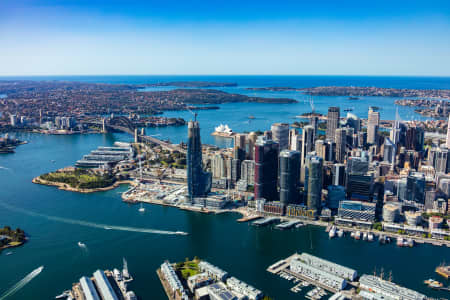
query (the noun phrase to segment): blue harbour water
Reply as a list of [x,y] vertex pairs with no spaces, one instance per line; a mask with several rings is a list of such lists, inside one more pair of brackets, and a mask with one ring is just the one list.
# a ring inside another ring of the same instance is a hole
[[[399,248],[392,244],[387,246],[346,238],[330,240],[322,228],[312,226],[283,231],[266,228],[255,228],[245,223],[237,223],[238,214],[207,215],[147,204],[145,214],[138,213],[138,207],[123,203],[119,195],[128,187],[122,186],[114,190],[91,194],[73,193],[31,183],[32,178],[46,172],[71,165],[84,154],[101,145],[111,145],[116,141],[130,141],[132,136],[124,134],[103,134],[56,136],[22,133],[10,133],[30,143],[18,147],[15,154],[0,154],[0,225],[6,224],[24,229],[31,239],[24,246],[12,250],[12,255],[0,254],[0,298],[3,293],[37,267],[44,265],[42,273],[8,299],[50,299],[67,289],[83,275],[92,274],[97,268],[108,269],[121,266],[123,256],[127,258],[130,271],[136,280],[129,286],[143,299],[167,299],[155,272],[156,268],[166,259],[177,261],[196,256],[206,259],[279,300],[290,299],[303,299],[303,295],[290,292],[291,283],[265,271],[272,263],[293,253],[305,251],[356,269],[361,273],[371,273],[384,267],[386,273],[392,271],[394,281],[434,297],[449,297],[448,292],[438,292],[425,287],[422,281],[431,277],[444,281],[435,275],[434,268],[443,261],[450,261],[449,248],[422,245],[412,248]],[[306,97],[298,93],[247,92],[241,88],[247,86],[278,86],[361,85],[414,88],[450,88],[450,78],[335,77],[209,76],[200,77],[136,76],[118,77],[65,77],[32,79],[71,80],[118,83],[145,83],[180,80],[199,80],[237,82],[239,86],[223,90],[261,96],[291,97],[301,100],[298,104],[266,104],[238,103],[221,105],[219,110],[200,111],[198,116],[202,129],[202,142],[224,146],[230,144],[227,140],[214,138],[210,134],[219,123],[228,124],[235,131],[267,130],[273,122],[293,122],[296,115],[310,111],[309,101],[303,102]],[[394,99],[364,97],[357,102],[337,97],[314,97],[316,111],[325,113],[329,105],[339,105],[342,109],[354,106],[354,113],[366,118],[368,105],[382,106],[382,119],[393,119],[395,115]],[[186,126],[161,128],[148,128],[146,133],[177,142],[186,140]],[[103,224],[127,227],[189,232],[188,237],[130,231],[105,230],[91,224]],[[401,107],[398,111],[403,119],[421,118],[410,109]],[[191,117],[189,112],[165,112],[164,116]],[[77,246],[78,240],[87,245],[87,251]],[[250,114],[255,116],[254,120],[247,119]]]

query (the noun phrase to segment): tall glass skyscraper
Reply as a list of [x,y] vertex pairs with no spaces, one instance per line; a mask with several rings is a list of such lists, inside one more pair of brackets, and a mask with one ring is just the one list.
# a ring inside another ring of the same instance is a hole
[[255,174],[254,191],[255,199],[259,199],[263,198],[270,202],[278,199],[277,185],[278,177],[278,162],[279,144],[262,136],[257,139],[255,146]]
[[322,184],[323,160],[322,158],[317,156],[312,156],[309,162],[308,171],[308,180],[307,203],[307,207],[311,210],[320,211],[321,207]]
[[202,160],[202,149],[200,137],[200,129],[198,121],[190,121],[188,124],[187,165],[187,171],[188,193],[190,199],[195,197],[199,197],[206,196],[210,191],[212,178],[211,173],[203,171]]
[[280,153],[279,159],[280,173],[280,201],[286,205],[292,203],[296,203],[299,197],[299,186],[300,164],[300,154],[298,151],[284,150]]
[[329,107],[328,112],[327,118],[327,122],[326,139],[333,140],[335,139],[335,132],[338,127],[339,127],[340,113],[340,108],[338,107]]

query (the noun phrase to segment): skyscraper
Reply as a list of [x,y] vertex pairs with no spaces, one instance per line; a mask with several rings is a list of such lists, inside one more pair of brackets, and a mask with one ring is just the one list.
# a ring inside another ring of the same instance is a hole
[[314,141],[318,136],[318,125],[319,121],[317,116],[313,115],[314,116],[311,116],[310,120],[310,124],[314,129]]
[[336,161],[340,163],[343,163],[345,159],[346,149],[346,143],[347,139],[346,130],[345,128],[340,128],[335,131],[336,133],[335,137],[336,147]]
[[280,150],[288,149],[289,145],[289,124],[285,123],[273,123],[271,127],[272,137],[273,141],[277,142],[279,144]]
[[209,192],[211,187],[211,173],[204,171],[202,165],[202,149],[200,137],[200,129],[198,121],[190,121],[188,124],[187,166],[187,174],[188,190],[188,194],[190,198],[206,196]]
[[446,141],[446,145],[447,149],[450,149],[450,114],[449,116],[448,123],[447,134]]
[[301,160],[301,164],[302,166],[305,162],[305,158],[308,153],[314,150],[314,129],[311,125],[307,125],[306,127],[305,125],[302,131],[302,139]]
[[257,139],[255,146],[255,170],[254,191],[255,199],[259,199],[263,198],[270,202],[278,199],[277,187],[278,175],[278,160],[279,144],[262,136]]
[[246,135],[244,134],[236,134],[234,137],[234,142],[233,157],[234,159],[245,160],[246,156]]
[[338,107],[329,107],[328,110],[327,123],[326,138],[330,140],[334,140],[335,136],[335,132],[338,127],[339,127],[340,113],[340,108]]
[[279,160],[280,172],[280,200],[284,205],[297,202],[299,194],[299,190],[300,160],[300,153],[297,151],[284,150],[280,152]]
[[380,119],[380,115],[378,111],[373,107],[369,107],[368,117],[367,130],[367,142],[370,144],[375,144],[377,143],[378,131]]
[[314,156],[309,160],[308,173],[308,182],[307,203],[307,207],[311,210],[320,211],[321,207],[322,183],[322,175],[323,161],[321,157]]
[[247,151],[247,159],[252,160],[254,160],[254,149],[257,138],[257,136],[255,132],[250,132],[248,136],[247,135],[247,140],[246,140],[248,148]]

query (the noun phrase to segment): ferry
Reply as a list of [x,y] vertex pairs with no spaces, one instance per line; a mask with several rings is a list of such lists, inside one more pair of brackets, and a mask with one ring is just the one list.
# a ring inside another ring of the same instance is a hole
[[104,229],[107,230],[111,230],[112,228],[108,226],[104,226]]
[[176,231],[175,233],[179,235],[188,235],[188,233],[181,231]]
[[229,127],[229,126],[225,124],[226,125],[220,124],[219,126],[215,127],[215,131],[211,134],[214,135],[224,137],[231,137],[235,134],[233,132]]
[[424,281],[424,284],[428,285],[428,287],[438,289],[443,287],[443,284],[441,282],[431,279],[429,279]]

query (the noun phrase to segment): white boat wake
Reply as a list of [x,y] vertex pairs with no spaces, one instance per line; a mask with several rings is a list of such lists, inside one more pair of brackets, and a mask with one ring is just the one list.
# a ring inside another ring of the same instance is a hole
[[144,228],[123,226],[118,226],[91,222],[79,220],[60,217],[47,215],[30,211],[8,205],[0,201],[0,205],[10,210],[20,212],[32,216],[41,217],[50,220],[64,223],[96,228],[107,230],[112,230],[134,232],[147,233],[167,235],[187,235],[188,233],[180,231],[170,231]]
[[21,289],[32,280],[37,276],[40,274],[44,267],[45,266],[42,266],[34,270],[17,283],[3,294],[4,295],[0,296],[0,300],[6,299],[8,297],[14,294]]

